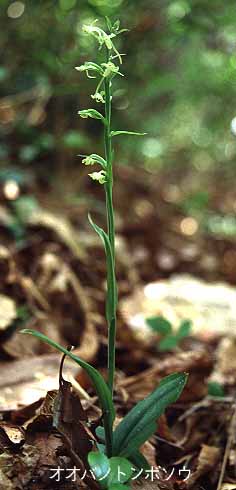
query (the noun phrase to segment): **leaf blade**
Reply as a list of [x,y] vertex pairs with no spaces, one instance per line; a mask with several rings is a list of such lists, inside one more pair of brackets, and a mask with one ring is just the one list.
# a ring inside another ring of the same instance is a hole
[[127,457],[131,450],[133,451],[141,446],[146,440],[147,435],[151,433],[145,427],[150,426],[150,431],[155,430],[158,417],[163,413],[165,409],[170,403],[174,403],[180,395],[187,381],[187,375],[184,373],[175,373],[164,378],[157,388],[146,398],[137,404],[126,416],[120,423],[113,433],[113,454],[121,454]]
[[172,326],[170,322],[165,318],[161,316],[155,316],[147,318],[145,320],[149,327],[154,331],[163,335],[167,335],[171,333],[172,331]]
[[95,452],[91,451],[88,455],[88,460],[91,470],[102,489],[106,489],[108,484],[108,478],[110,470],[110,465],[109,460],[106,455],[101,453],[102,452]]
[[69,357],[82,367],[86,371],[90,378],[98,395],[99,401],[103,411],[104,425],[105,432],[106,436],[106,441],[107,447],[112,446],[112,427],[115,416],[115,411],[111,395],[106,383],[101,375],[95,368],[72,353],[56,342],[52,340],[43,334],[35,330],[31,329],[22,329],[21,333],[33,335],[34,337],[38,338],[46,343],[51,346],[55,348]]
[[111,131],[110,136],[112,137],[122,135],[140,136],[143,136],[147,134],[147,133],[136,132],[132,131],[124,131],[126,130],[122,131],[123,130],[119,131]]
[[115,317],[116,313],[117,295],[115,275],[114,264],[110,241],[108,236],[102,228],[95,224],[89,213],[88,217],[90,224],[101,239],[104,245],[106,255],[107,265],[107,285],[110,285],[107,289],[106,315],[110,326]]

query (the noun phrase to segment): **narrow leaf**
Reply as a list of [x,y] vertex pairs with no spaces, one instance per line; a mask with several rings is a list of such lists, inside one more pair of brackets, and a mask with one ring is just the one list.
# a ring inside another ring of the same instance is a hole
[[128,413],[115,430],[113,436],[113,454],[119,454],[127,457],[140,447],[150,436],[156,430],[157,420],[169,404],[174,403],[179,397],[184,387],[187,380],[187,375],[184,373],[175,373],[163,379],[159,386],[146,398],[140,402]]
[[55,342],[46,336],[39,332],[31,329],[25,329],[20,332],[23,333],[30,334],[55,348],[69,357],[82,367],[86,371],[92,382],[98,396],[99,400],[103,412],[105,435],[106,433],[106,441],[107,449],[112,446],[112,426],[115,416],[115,412],[113,403],[110,392],[103,378],[99,372],[92,366],[59,344]]
[[147,134],[148,133],[144,133],[129,131],[111,131],[110,135],[112,136],[110,137],[122,135],[126,135],[143,136]]

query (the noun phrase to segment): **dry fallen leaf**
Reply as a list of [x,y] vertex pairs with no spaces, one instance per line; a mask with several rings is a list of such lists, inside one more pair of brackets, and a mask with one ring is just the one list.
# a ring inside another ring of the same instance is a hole
[[25,440],[25,434],[23,429],[15,425],[8,423],[1,423],[0,426],[0,446],[7,447],[13,447],[18,448],[22,446],[24,444]]
[[16,454],[17,453],[3,452],[0,456],[0,490],[17,490],[15,489],[24,490],[31,480],[39,460],[39,453],[36,447],[30,446],[32,445],[25,444],[21,452]]
[[219,462],[221,454],[221,449],[217,447],[205,445],[202,445],[202,447],[199,455],[198,458],[196,470],[194,471],[188,480],[188,488],[191,488],[198,479],[213,469],[216,470],[218,462]]
[[56,233],[60,240],[68,246],[68,247],[77,258],[83,261],[86,260],[86,252],[82,246],[77,233],[69,222],[69,221],[61,216],[57,216],[49,211],[41,209],[39,209],[31,214],[29,221],[29,224],[33,226],[39,226],[51,229],[55,233]]
[[236,490],[236,484],[224,483],[222,487],[221,486],[221,490]]
[[0,297],[0,331],[4,330],[11,325],[12,322],[16,319],[17,315],[17,311],[15,303],[12,299],[7,296],[1,294]]
[[215,367],[210,379],[217,382],[221,384],[234,384],[236,380],[236,339],[232,337],[228,337],[222,339],[218,347],[216,354],[216,362]]

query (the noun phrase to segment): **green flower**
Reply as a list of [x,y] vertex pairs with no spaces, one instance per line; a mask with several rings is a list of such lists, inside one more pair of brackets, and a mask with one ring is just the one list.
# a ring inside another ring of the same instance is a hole
[[75,67],[76,70],[82,72],[86,72],[88,78],[97,78],[94,76],[90,75],[90,72],[97,73],[99,73],[99,75],[103,75],[103,71],[101,67],[97,64],[93,62],[85,62],[84,64]]
[[88,165],[93,165],[97,162],[90,156],[86,156],[88,157],[85,157],[82,161],[83,164]]
[[109,61],[111,62],[103,63],[102,64],[102,65],[105,69],[103,73],[103,77],[106,78],[116,74],[121,74],[119,75],[123,76],[123,74],[119,72],[119,66],[116,66],[113,62]]
[[97,40],[101,47],[105,44],[106,48],[110,51],[112,51],[118,56],[120,63],[122,63],[122,59],[119,52],[118,51],[114,45],[112,41],[112,40],[118,33],[119,32],[113,33],[115,32],[108,34],[102,29],[96,26],[95,23],[97,22],[97,18],[92,24],[88,25],[83,25],[82,30],[87,34],[91,35]]
[[92,179],[93,180],[97,181],[101,184],[107,183],[106,182],[106,172],[103,170],[102,170],[98,172],[94,172],[90,174],[88,174]]
[[100,92],[95,92],[95,94],[91,95],[91,98],[95,100],[98,103],[105,103],[104,95],[104,91]]

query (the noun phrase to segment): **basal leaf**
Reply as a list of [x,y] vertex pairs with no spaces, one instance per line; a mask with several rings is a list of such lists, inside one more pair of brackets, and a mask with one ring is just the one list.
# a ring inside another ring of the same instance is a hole
[[131,478],[132,474],[132,466],[131,464],[126,458],[117,456],[118,457],[113,457],[109,459],[110,469],[110,471],[108,479],[109,486],[112,484],[124,483],[126,482]]
[[150,468],[150,466],[148,462],[142,453],[138,450],[135,450],[129,457],[129,459],[137,469],[149,470]]
[[149,438],[151,434],[155,432],[157,424],[157,420],[165,410],[167,406],[176,401],[179,397],[185,385],[188,376],[184,373],[175,373],[165,378],[164,378],[157,388],[146,398],[137,404],[124,418],[115,430],[113,436],[113,454],[118,454],[127,457],[135,451]]
[[103,489],[107,489],[108,485],[108,480],[110,472],[110,465],[109,460],[106,455],[105,455],[100,452],[90,452],[88,455],[88,461],[91,469],[96,479],[99,483],[100,487]]
[[109,460],[108,457],[102,453],[98,452],[90,452],[88,456],[88,461],[92,471],[101,488],[104,489],[110,488],[110,486],[118,484],[123,484],[130,480],[132,473],[132,466],[130,462],[126,458],[120,457],[111,457]]
[[112,443],[112,425],[114,420],[115,414],[114,406],[110,392],[103,378],[99,372],[92,366],[59,344],[55,342],[46,336],[39,332],[31,329],[25,329],[20,332],[32,335],[48,344],[65,354],[73,360],[85,370],[90,378],[93,384],[99,399],[100,404],[103,412],[105,435],[106,433],[106,444],[107,448],[111,451]]

